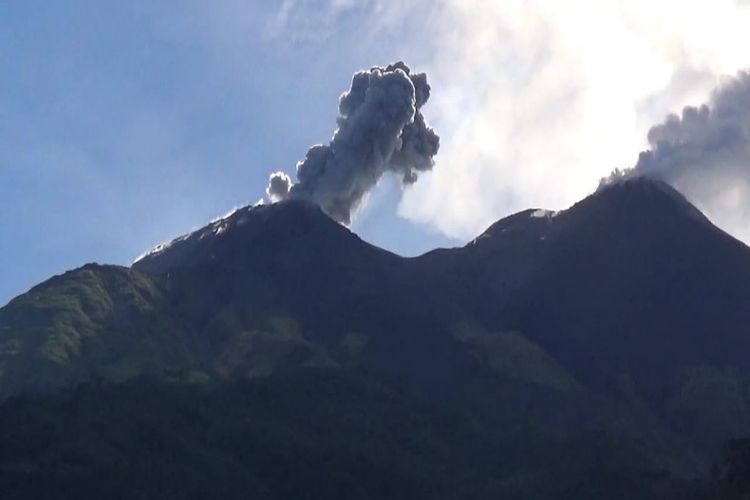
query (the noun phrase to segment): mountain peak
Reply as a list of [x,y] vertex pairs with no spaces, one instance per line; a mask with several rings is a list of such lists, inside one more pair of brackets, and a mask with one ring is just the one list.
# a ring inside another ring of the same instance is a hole
[[668,209],[683,213],[696,220],[710,223],[706,217],[681,193],[675,188],[663,181],[642,176],[634,177],[603,185],[593,194],[574,205],[568,210],[573,210],[577,207],[591,204],[615,206],[632,210],[651,210]]
[[617,220],[638,218],[642,220],[642,216],[665,210],[674,215],[685,214],[694,220],[709,223],[708,219],[677,190],[663,181],[642,177],[635,177],[601,186],[597,191],[565,210],[557,211],[534,208],[521,211],[503,218],[494,223],[478,237],[469,244],[472,245],[484,240],[493,238],[522,237],[534,239],[540,239],[555,228],[561,227],[563,221],[576,218],[582,214],[589,213],[608,212],[607,218],[619,215],[611,219],[613,223]]
[[160,274],[179,267],[195,267],[214,258],[217,251],[230,247],[239,249],[246,245],[316,238],[356,238],[349,230],[332,220],[314,203],[302,200],[288,200],[277,203],[240,207],[200,228],[156,247],[137,259],[132,268],[154,274]]
[[550,210],[533,208],[516,213],[503,218],[494,223],[478,237],[473,240],[470,245],[476,244],[485,239],[511,235],[518,236],[522,235],[529,236],[540,236],[553,219],[560,213]]

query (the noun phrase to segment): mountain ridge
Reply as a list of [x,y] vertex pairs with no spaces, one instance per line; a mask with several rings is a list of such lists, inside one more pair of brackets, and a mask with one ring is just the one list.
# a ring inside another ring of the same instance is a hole
[[[472,317],[489,327],[523,331],[546,348],[565,350],[571,343],[535,331],[535,320],[526,318],[554,286],[561,291],[585,276],[593,279],[601,274],[586,271],[594,265],[611,273],[618,268],[609,263],[620,260],[638,266],[586,285],[590,288],[581,305],[569,304],[568,308],[592,307],[592,299],[606,306],[596,289],[607,290],[606,281],[621,287],[613,293],[623,293],[627,282],[632,294],[659,284],[646,282],[635,284],[637,275],[646,281],[662,273],[688,273],[690,265],[708,275],[713,264],[699,255],[687,263],[676,227],[685,232],[706,232],[697,242],[711,241],[732,260],[742,261],[739,268],[750,274],[750,249],[718,230],[675,189],[659,181],[632,179],[602,189],[560,213],[531,208],[499,220],[464,247],[438,249],[408,259],[370,245],[343,226],[331,220],[316,205],[296,200],[271,205],[242,207],[200,229],[180,237],[144,255],[131,266],[132,272],[150,275],[173,301],[181,304],[184,314],[197,330],[217,330],[209,336],[212,341],[259,322],[248,317],[250,310],[226,325],[207,321],[228,308],[239,311],[254,303],[253,310],[269,316],[292,316],[305,323],[328,316],[317,330],[333,331],[356,327],[357,323],[379,323],[398,310],[405,320],[427,321],[429,315],[443,318],[448,333],[466,317]],[[660,253],[649,251],[641,241],[670,246]],[[551,296],[543,300],[546,309],[554,312],[556,299]],[[563,272],[564,280],[553,286],[553,278]],[[196,295],[190,291],[199,286],[206,292]],[[327,343],[333,340],[329,334],[319,333]],[[575,345],[578,353],[587,351],[582,345]],[[89,264],[75,271],[96,269]],[[40,284],[29,292],[32,296],[39,291]],[[577,277],[564,270],[577,269]],[[575,256],[589,251],[583,260]],[[738,280],[725,273],[721,278]],[[46,282],[50,286],[62,276]],[[613,259],[614,252],[626,253]],[[654,268],[645,272],[646,263]],[[634,236],[646,232],[644,239]]]
[[356,369],[399,380],[424,396],[471,413],[472,418],[511,434],[529,425],[532,434],[543,428],[545,435],[563,437],[581,427],[645,446],[670,473],[690,477],[713,461],[724,441],[750,433],[750,336],[745,325],[750,324],[750,249],[714,226],[674,189],[656,181],[636,179],[602,189],[564,211],[526,210],[501,219],[464,247],[434,250],[417,257],[404,258],[368,244],[313,205],[297,202],[242,208],[139,259],[131,268],[90,264],[43,282],[0,309],[0,399],[25,394],[59,393],[93,381],[114,385],[147,376],[192,383],[260,380],[329,369],[344,375]]

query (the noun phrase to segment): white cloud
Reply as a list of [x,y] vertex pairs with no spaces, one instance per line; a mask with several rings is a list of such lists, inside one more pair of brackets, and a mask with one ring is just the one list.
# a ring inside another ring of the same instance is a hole
[[750,46],[750,12],[730,0],[684,2],[677,0],[654,1],[578,0],[508,0],[492,2],[477,0],[446,0],[429,16],[431,53],[419,68],[429,71],[434,95],[424,113],[442,136],[442,147],[435,170],[406,192],[399,212],[409,219],[428,223],[451,235],[465,238],[473,236],[498,217],[531,206],[562,208],[591,192],[613,168],[634,165],[638,152],[646,147],[646,131],[669,111],[679,110],[684,104],[703,102],[720,74],[731,73],[750,63],[745,47]]

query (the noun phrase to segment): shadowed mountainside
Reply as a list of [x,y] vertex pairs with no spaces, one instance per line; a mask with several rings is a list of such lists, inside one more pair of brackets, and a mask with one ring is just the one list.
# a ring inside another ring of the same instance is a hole
[[[147,254],[130,268],[91,264],[44,282],[0,309],[0,396],[55,394],[93,380],[115,401],[123,393],[110,385],[149,375],[194,388],[246,380],[263,381],[321,371],[350,375],[363,369],[378,381],[397,379],[411,387],[410,393],[447,408],[457,409],[493,443],[484,453],[510,457],[513,439],[538,440],[539,449],[579,436],[603,435],[619,445],[607,450],[639,449],[651,472],[676,478],[695,476],[717,457],[724,442],[750,433],[750,249],[715,227],[678,192],[662,183],[635,178],[603,189],[563,212],[528,210],[502,219],[465,247],[435,250],[417,258],[403,258],[367,244],[311,204],[296,201],[241,209]],[[335,406],[346,403],[320,399],[320,404]],[[324,387],[304,387],[313,394]],[[0,412],[14,412],[7,402]]]

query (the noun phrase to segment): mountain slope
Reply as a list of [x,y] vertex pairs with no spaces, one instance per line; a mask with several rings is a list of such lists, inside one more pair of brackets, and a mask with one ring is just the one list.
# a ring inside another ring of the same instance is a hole
[[[201,352],[193,356],[229,374],[268,372],[261,360],[246,363],[236,354],[247,342],[256,346],[251,357],[301,358],[303,364],[345,364],[366,359],[440,386],[472,369],[473,358],[459,334],[460,325],[475,323],[488,332],[518,332],[540,347],[585,386],[605,390],[632,378],[638,391],[657,398],[691,365],[748,369],[750,300],[750,249],[718,230],[677,192],[661,183],[638,178],[608,187],[561,213],[529,210],[501,220],[464,248],[434,251],[416,259],[404,259],[367,244],[323,214],[315,205],[299,202],[243,208],[138,260],[122,279],[149,283],[157,291],[138,300],[153,303],[146,308],[128,303],[130,296],[115,297],[118,311],[133,309],[135,322],[148,323],[143,311],[155,311],[184,337],[182,349],[192,350],[190,342],[198,342]],[[32,336],[67,328],[86,338],[85,328],[109,329],[108,321],[81,316],[77,302],[97,295],[83,279],[81,289],[69,289],[71,309],[57,314],[33,298],[48,288],[53,297],[61,294],[51,281],[8,305],[0,314],[6,353],[14,353],[27,317],[46,322]],[[78,271],[82,277],[105,270],[89,267]],[[94,304],[95,313],[124,318],[124,313],[100,312]],[[82,333],[63,322],[78,321]]]
[[498,222],[465,248],[425,259],[443,259],[436,268],[454,266],[478,284],[471,299],[479,304],[477,313],[492,330],[517,330],[542,347],[582,384],[596,391],[621,397],[640,407],[647,407],[715,455],[723,440],[750,433],[750,388],[747,377],[750,359],[750,248],[715,227],[681,195],[665,184],[644,179],[634,179],[602,190],[565,211],[554,214],[529,210]]
[[440,287],[457,289],[451,298],[472,307],[492,329],[517,329],[549,349],[577,374],[593,383],[631,369],[645,378],[663,376],[681,365],[698,363],[749,366],[750,332],[747,326],[750,315],[750,248],[716,228],[671,186],[646,179],[634,179],[601,190],[567,210],[554,213],[531,209],[500,220],[464,248],[431,252],[417,259],[416,265],[437,279]]
[[600,433],[645,451],[656,466],[682,476],[694,474],[714,457],[725,440],[750,433],[750,253],[746,246],[717,229],[678,193],[662,183],[637,178],[602,190],[559,214],[533,209],[504,218],[464,248],[437,250],[416,258],[403,258],[369,245],[308,203],[295,202],[243,208],[144,256],[130,268],[89,265],[47,281],[0,309],[0,399],[21,392],[40,393],[72,388],[87,380],[119,382],[146,374],[181,382],[209,381],[219,384],[238,380],[275,378],[320,370],[364,370],[380,381],[393,378],[413,386],[415,393],[467,414],[469,419],[492,432],[503,455],[516,435],[537,436],[541,447],[579,433]]
[[548,221],[546,232],[538,240],[542,255],[520,289],[496,315],[496,321],[522,325],[524,332],[552,350],[556,356],[576,372],[592,380],[610,377],[619,373],[631,373],[646,386],[656,389],[658,379],[672,375],[679,366],[694,364],[750,366],[750,331],[747,327],[750,313],[750,249],[717,229],[678,193],[666,185],[641,178],[603,190]]
[[199,364],[193,338],[189,333],[189,328],[180,323],[162,287],[148,276],[125,268],[90,264],[44,282],[0,309],[0,397],[23,392],[46,392],[72,387],[82,382],[99,378],[115,381],[125,380],[144,373],[160,373],[191,368]]
[[435,402],[401,381],[385,379],[360,372],[313,370],[303,373],[228,384],[165,384],[143,379],[115,386],[82,386],[69,397],[41,401],[30,398],[16,398],[0,406],[0,491],[2,498],[135,498],[386,499],[493,499],[497,498],[658,499],[685,498],[687,483],[671,476],[644,447],[583,430],[556,439],[534,428],[517,429],[509,438],[501,429],[484,426],[461,408],[450,408]]
[[133,267],[164,281],[181,312],[219,352],[235,342],[238,333],[268,329],[268,324],[292,321],[299,333],[337,363],[359,362],[361,357],[388,370],[396,370],[422,380],[425,386],[440,387],[451,384],[451,379],[465,368],[469,360],[450,331],[450,324],[467,316],[438,289],[425,290],[423,277],[407,260],[372,246],[329,218],[315,205],[295,200],[269,206],[246,207],[136,262]]

